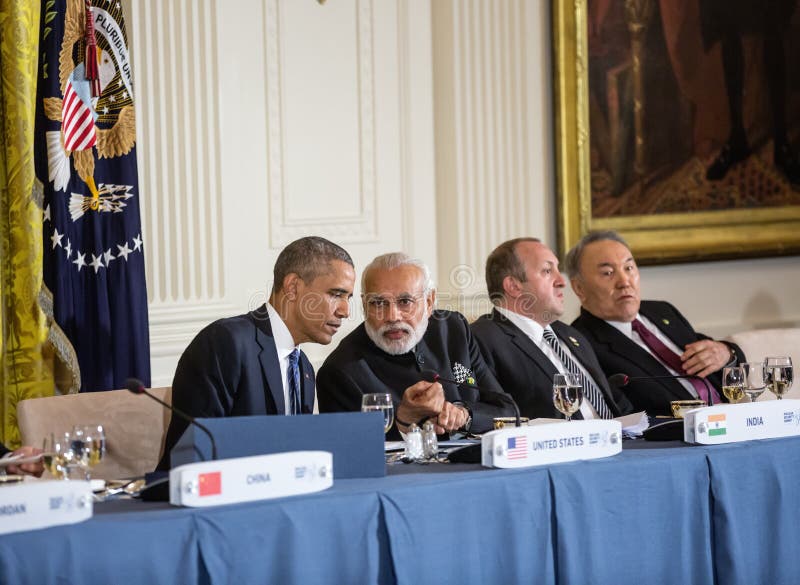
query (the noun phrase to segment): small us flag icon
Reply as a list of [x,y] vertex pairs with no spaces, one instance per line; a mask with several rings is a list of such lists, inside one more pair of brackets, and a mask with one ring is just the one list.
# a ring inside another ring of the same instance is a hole
[[508,438],[507,443],[507,459],[512,460],[523,459],[527,458],[527,438],[524,436],[517,436]]

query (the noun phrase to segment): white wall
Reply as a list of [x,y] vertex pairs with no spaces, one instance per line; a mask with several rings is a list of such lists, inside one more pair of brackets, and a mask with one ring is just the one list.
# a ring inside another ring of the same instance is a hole
[[[271,267],[282,245],[301,235],[321,234],[345,246],[355,258],[357,272],[378,253],[402,249],[429,262],[438,276],[442,301],[463,305],[473,317],[486,307],[471,302],[483,289],[483,259],[498,242],[521,235],[536,235],[552,245],[556,242],[549,3],[538,0],[329,0],[323,6],[312,0],[128,0],[128,21],[135,66],[138,147],[150,302],[153,385],[169,384],[180,353],[200,327],[216,318],[245,311],[261,302],[271,281]],[[757,326],[800,324],[800,264],[796,257],[645,268],[641,271],[645,296],[672,300],[700,329],[714,335]],[[311,345],[304,348],[318,364],[330,349]],[[577,314],[577,304],[570,298],[568,317]],[[349,329],[361,318],[357,304]]]

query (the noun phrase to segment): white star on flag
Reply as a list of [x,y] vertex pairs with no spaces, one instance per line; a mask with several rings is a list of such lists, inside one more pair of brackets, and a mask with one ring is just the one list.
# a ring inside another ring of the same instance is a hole
[[96,273],[98,272],[100,268],[105,268],[105,267],[102,262],[102,253],[99,257],[92,254],[92,260],[93,261],[88,264],[93,267]]
[[139,234],[137,236],[133,238],[134,246],[134,251],[140,250],[142,245],[142,240]]
[[66,252],[66,256],[68,260],[69,259],[72,251],[70,241],[68,238],[66,246],[64,248]]
[[128,246],[128,242],[124,242],[124,246],[117,245],[119,252],[117,258],[121,257],[125,259],[127,262],[127,257],[132,251]]
[[103,257],[107,268],[110,264],[110,262],[117,258],[112,255],[110,247],[105,253],[104,251]]
[[77,252],[77,258],[73,263],[77,265],[78,265],[78,270],[80,273],[81,268],[85,266],[86,266],[85,258],[85,254],[83,253]]
[[59,234],[57,228],[55,228],[54,233],[51,237],[52,244],[52,248],[55,249],[56,246],[62,246],[61,241],[64,235],[65,234]]
[[45,208],[43,212],[43,220],[49,221],[51,220],[50,211],[50,205],[48,204]]

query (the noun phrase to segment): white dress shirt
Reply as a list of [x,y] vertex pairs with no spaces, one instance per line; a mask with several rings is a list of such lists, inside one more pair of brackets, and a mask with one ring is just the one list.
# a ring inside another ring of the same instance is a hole
[[[632,328],[632,322],[606,321],[609,325],[614,327],[624,335],[650,354],[672,375],[682,375],[682,372],[677,372],[662,360],[655,354]],[[657,327],[644,316],[637,314],[636,318],[654,335],[666,346],[680,357],[684,352]],[[696,389],[688,379],[682,378],[677,380],[694,398],[698,398],[698,394]]]
[[[544,338],[544,327],[536,321],[497,305],[496,309],[523,332],[544,354],[560,373],[569,373],[550,345]],[[584,419],[588,420],[600,417],[586,396],[581,405],[580,411]],[[556,336],[565,353],[572,359],[586,378],[593,381],[594,379],[570,350],[571,349]],[[548,324],[548,329],[552,329]]]
[[270,303],[266,304],[275,343],[281,371],[281,378],[283,387],[285,414],[290,416],[291,412],[291,408],[289,396],[289,382],[288,378],[289,356],[296,348],[293,338],[288,328],[280,316]]

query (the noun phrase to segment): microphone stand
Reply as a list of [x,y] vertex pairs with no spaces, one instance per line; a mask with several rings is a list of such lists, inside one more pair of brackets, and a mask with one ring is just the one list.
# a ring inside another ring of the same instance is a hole
[[150,393],[146,390],[140,381],[131,379],[125,384],[128,390],[135,394],[143,394],[176,414],[190,424],[195,426],[202,430],[208,437],[211,443],[212,455],[212,460],[218,459],[217,452],[217,448],[215,440],[209,429],[201,423],[197,422],[195,418]]

